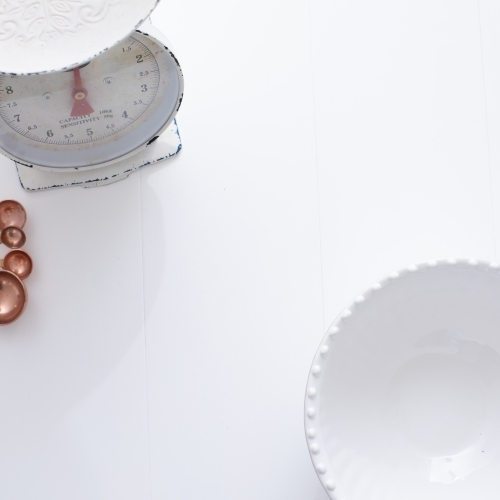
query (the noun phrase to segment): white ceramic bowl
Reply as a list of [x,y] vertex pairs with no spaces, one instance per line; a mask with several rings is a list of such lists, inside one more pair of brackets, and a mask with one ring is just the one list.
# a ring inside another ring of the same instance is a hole
[[333,500],[497,500],[500,496],[500,278],[498,264],[479,261],[449,259],[413,265],[388,275],[360,294],[340,315],[327,332],[315,356],[308,381],[305,402],[305,429],[311,457],[319,478]]
[[160,0],[8,0],[0,2],[0,72],[5,73],[20,74],[39,73],[65,70],[85,63],[100,53],[118,43],[144,22]]

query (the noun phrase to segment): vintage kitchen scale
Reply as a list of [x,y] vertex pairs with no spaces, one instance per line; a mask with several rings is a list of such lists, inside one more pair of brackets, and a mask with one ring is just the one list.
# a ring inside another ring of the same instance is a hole
[[183,75],[177,59],[164,35],[150,23],[149,17],[158,0],[7,0],[0,4],[0,151],[15,162],[22,186],[30,191],[77,185],[88,187],[110,183],[124,178],[137,169],[176,155],[182,147],[175,117],[183,98]]

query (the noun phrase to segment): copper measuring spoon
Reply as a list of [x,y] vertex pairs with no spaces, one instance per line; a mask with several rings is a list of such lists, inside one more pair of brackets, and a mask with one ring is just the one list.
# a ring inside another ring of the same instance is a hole
[[0,326],[11,324],[21,316],[26,307],[28,298],[27,291],[24,284],[18,276],[10,271],[0,270]]
[[16,227],[22,230],[27,220],[27,215],[26,211],[22,205],[18,202],[13,200],[7,200],[0,202],[0,231],[2,231],[8,227]]
[[3,260],[0,260],[0,267],[7,271],[13,273],[22,280],[24,280],[28,278],[32,272],[33,268],[33,262],[29,254],[21,250],[13,250],[7,254]]
[[24,311],[26,307],[28,298],[27,291],[22,280],[26,279],[31,273],[33,268],[32,258],[26,253],[20,250],[14,250],[8,254],[3,260],[0,260],[0,267],[4,268],[0,272],[0,326],[7,325],[18,319]]
[[26,243],[26,237],[22,229],[26,222],[27,216],[24,207],[18,202],[12,200],[0,201],[0,242],[15,250],[8,253],[3,260],[0,260],[0,293],[0,326],[11,324],[21,316],[27,306],[28,296],[26,288],[22,280],[27,278],[31,274],[33,267],[32,259],[27,253],[18,249]]
[[0,234],[0,242],[6,246],[11,249],[18,249],[24,246],[26,242],[26,236],[23,230],[19,228],[14,226],[10,226],[2,230]]
[[25,209],[19,202],[12,200],[7,200],[0,202],[0,242],[9,248],[14,249],[20,249],[26,242],[26,236],[22,229],[26,223],[27,217]]

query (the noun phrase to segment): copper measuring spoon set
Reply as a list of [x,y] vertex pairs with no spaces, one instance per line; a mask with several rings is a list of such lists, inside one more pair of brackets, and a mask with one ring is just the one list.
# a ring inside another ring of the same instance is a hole
[[20,250],[26,242],[26,236],[23,230],[27,217],[24,207],[18,202],[11,200],[0,201],[0,243],[9,248],[10,252],[0,262],[0,326],[7,325],[17,320],[26,308],[28,296],[26,288],[23,282],[32,273],[33,265],[31,257],[25,252]]

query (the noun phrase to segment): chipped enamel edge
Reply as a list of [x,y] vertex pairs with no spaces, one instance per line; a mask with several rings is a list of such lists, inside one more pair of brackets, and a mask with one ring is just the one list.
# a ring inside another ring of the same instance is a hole
[[376,293],[398,279],[403,279],[408,275],[420,272],[425,272],[444,267],[457,267],[474,269],[480,272],[491,272],[495,274],[500,274],[500,264],[494,261],[489,261],[472,258],[452,258],[429,260],[407,266],[382,277],[367,288],[342,310],[325,334],[315,355],[309,373],[305,397],[304,419],[306,439],[311,459],[319,479],[331,499],[339,500],[335,493],[336,486],[334,474],[327,469],[328,458],[323,447],[316,423],[319,404],[318,387],[321,377],[322,369],[335,338],[341,331],[343,326],[360,307]]

